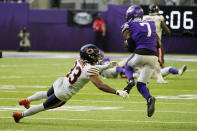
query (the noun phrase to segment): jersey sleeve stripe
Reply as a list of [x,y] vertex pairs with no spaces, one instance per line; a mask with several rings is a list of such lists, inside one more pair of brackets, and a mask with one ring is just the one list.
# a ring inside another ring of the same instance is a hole
[[94,72],[88,71],[87,72],[91,74],[97,75],[99,74]]
[[93,72],[97,74],[99,74],[99,71],[95,69],[88,69],[89,72]]
[[99,71],[99,69],[97,68],[90,68],[91,71],[91,69]]

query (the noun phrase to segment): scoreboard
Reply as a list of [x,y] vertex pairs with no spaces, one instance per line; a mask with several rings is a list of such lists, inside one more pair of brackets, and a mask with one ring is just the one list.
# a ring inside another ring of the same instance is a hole
[[[159,6],[160,11],[159,13],[164,16],[165,22],[167,26],[171,29],[172,33],[173,34],[180,35],[184,33],[184,32],[197,33],[197,7],[193,6]],[[143,10],[144,8],[144,12],[147,16],[148,12],[148,6],[142,6]]]

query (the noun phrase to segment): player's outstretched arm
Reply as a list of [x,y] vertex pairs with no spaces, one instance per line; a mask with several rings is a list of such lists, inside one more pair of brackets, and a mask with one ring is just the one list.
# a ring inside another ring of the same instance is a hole
[[128,97],[128,93],[126,91],[118,90],[112,88],[102,82],[98,77],[98,76],[95,75],[90,77],[90,81],[99,89],[105,92],[109,93],[116,94],[124,98]]
[[157,39],[157,48],[161,48],[162,47],[162,43],[161,40],[157,34],[156,33]]
[[167,36],[170,36],[171,35],[171,31],[170,30],[164,22],[165,21],[161,21],[161,26]]
[[101,72],[104,70],[111,68],[112,68],[117,65],[117,62],[116,61],[112,61],[110,62],[109,62],[105,64],[99,65],[95,65],[99,70]]

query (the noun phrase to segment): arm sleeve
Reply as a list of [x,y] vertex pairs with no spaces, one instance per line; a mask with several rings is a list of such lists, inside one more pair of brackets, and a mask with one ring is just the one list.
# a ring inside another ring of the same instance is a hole
[[95,65],[99,70],[101,73],[104,69],[105,70],[109,68],[110,62],[108,62],[102,65]]

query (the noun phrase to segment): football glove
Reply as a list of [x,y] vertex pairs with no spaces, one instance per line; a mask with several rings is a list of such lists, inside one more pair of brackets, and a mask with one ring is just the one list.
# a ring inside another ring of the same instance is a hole
[[116,90],[116,94],[122,97],[122,98],[126,98],[130,95],[125,91],[121,90]]

